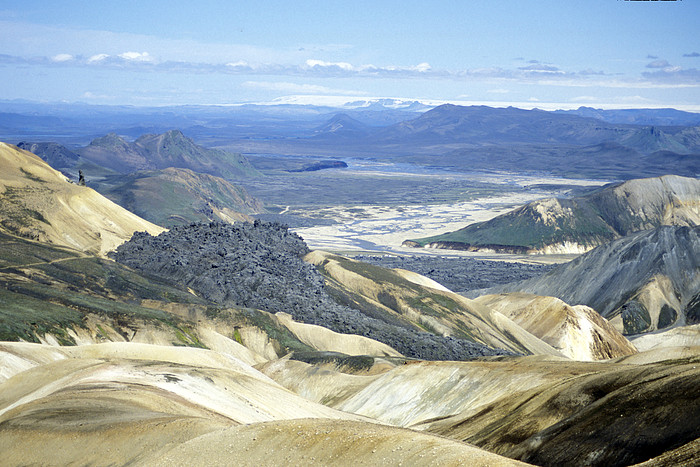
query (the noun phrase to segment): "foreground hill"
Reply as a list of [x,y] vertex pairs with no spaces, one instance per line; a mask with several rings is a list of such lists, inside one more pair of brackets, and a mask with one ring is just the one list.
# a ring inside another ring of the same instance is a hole
[[156,171],[138,172],[121,176],[112,176],[92,185],[102,194],[116,203],[145,219],[160,225],[167,226],[217,220],[228,222],[253,220],[250,215],[265,212],[262,202],[252,196],[243,188],[216,176],[194,172],[188,169],[172,168]]
[[[635,355],[619,361],[600,363],[571,362],[550,357],[510,357],[469,362],[408,362],[377,375],[351,375],[327,367],[320,371],[317,366],[287,359],[271,362],[258,367],[266,374],[286,387],[315,401],[323,401],[331,407],[372,418],[382,422],[458,439],[506,456],[540,465],[584,465],[621,466],[643,461],[693,442],[700,434],[697,418],[700,414],[698,352],[700,348],[696,347],[689,351],[692,356],[659,356],[660,360],[637,365],[635,359],[652,357],[647,355]],[[691,458],[698,459],[696,448]]]
[[163,229],[139,217],[105,198],[90,188],[70,183],[65,176],[52,168],[35,155],[4,143],[0,143],[0,210],[0,230],[27,238],[76,248],[87,253],[103,255],[131,237],[134,231],[146,231],[159,234]]
[[358,464],[389,463],[494,466],[527,465],[454,440],[377,423],[365,417],[339,411],[299,396],[233,356],[220,352],[128,343],[55,348],[33,344],[0,344],[0,356],[16,364],[0,378],[0,446],[7,464],[176,465],[193,462],[204,465]]
[[454,232],[403,242],[407,246],[430,247],[476,251],[481,250],[521,253],[582,253],[595,247],[637,231],[653,228],[662,225],[687,225],[692,226],[700,224],[700,179],[668,175],[663,177],[633,180],[606,187],[594,193],[569,199],[551,198],[533,202],[485,222],[476,223]]
[[599,247],[567,263],[557,267],[540,277],[491,289],[500,292],[524,292],[557,297],[570,304],[590,306],[610,321],[619,330],[626,334],[635,334],[667,328],[675,325],[696,324],[700,322],[698,309],[700,290],[700,226],[690,227],[663,226],[652,230],[640,232]]
[[128,173],[140,170],[156,170],[171,167],[184,168],[199,172],[220,176],[226,178],[255,175],[258,173],[244,156],[215,149],[210,149],[197,145],[178,130],[173,130],[157,135],[143,135],[133,142],[129,142],[114,133],[95,139],[87,147],[76,150],[82,157],[96,164],[123,173]]

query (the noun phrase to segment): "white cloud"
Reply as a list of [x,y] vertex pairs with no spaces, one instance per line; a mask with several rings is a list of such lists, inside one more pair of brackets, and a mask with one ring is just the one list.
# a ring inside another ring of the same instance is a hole
[[63,54],[58,54],[52,57],[51,58],[52,61],[58,63],[70,61],[74,60],[74,56],[69,54],[61,53]]
[[102,61],[110,57],[110,55],[102,53],[103,54],[95,54],[88,58],[87,63],[94,63]]
[[349,71],[357,71],[358,69],[362,69],[362,67],[357,68],[349,63],[343,62],[331,62],[320,60],[316,60],[310,59],[306,61],[306,66],[310,68],[319,67],[334,68],[338,68],[342,70]]
[[125,52],[118,55],[121,58],[125,60],[135,61],[146,62],[152,61],[153,59],[148,52],[143,52],[141,53],[137,52],[133,52]]
[[666,60],[661,59],[659,60],[655,60],[646,65],[647,68],[665,68],[670,66],[669,62]]
[[501,88],[496,88],[498,89],[491,89],[486,91],[487,93],[498,94],[506,94],[510,92],[510,90]]

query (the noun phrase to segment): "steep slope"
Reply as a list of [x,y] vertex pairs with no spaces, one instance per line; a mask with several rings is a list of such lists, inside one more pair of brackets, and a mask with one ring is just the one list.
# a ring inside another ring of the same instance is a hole
[[305,260],[317,266],[325,276],[332,294],[344,303],[376,316],[386,316],[385,320],[391,320],[446,336],[467,340],[492,347],[506,349],[518,353],[560,355],[556,350],[531,334],[503,315],[452,292],[426,278],[408,271],[386,269],[324,252],[314,251],[305,256]]
[[262,202],[248,194],[246,190],[223,179],[212,175],[196,173],[188,169],[168,168],[159,171],[139,172],[123,176],[110,177],[97,184],[93,184],[96,190],[111,200],[143,218],[160,225],[167,226],[197,222],[219,220],[227,222],[242,221],[253,221],[250,215],[265,212]]
[[610,241],[637,231],[649,229],[662,225],[687,225],[692,226],[700,224],[700,179],[667,175],[662,177],[632,180],[619,184],[606,187],[599,191],[585,196],[568,199],[558,199],[552,198],[533,202],[485,222],[476,223],[454,232],[403,242],[407,246],[428,247],[467,250],[480,250],[536,254],[541,253],[582,253]]
[[113,133],[94,140],[88,146],[77,151],[84,158],[102,166],[124,173],[128,173],[140,170],[164,169],[169,167],[186,168],[198,172],[215,175],[226,178],[257,175],[258,173],[244,156],[215,149],[210,149],[197,145],[178,130],[172,130],[158,135],[143,135],[132,143]]
[[147,231],[157,235],[164,229],[139,217],[105,198],[90,188],[69,183],[65,176],[50,167],[37,156],[4,143],[0,143],[0,191],[0,229],[11,234],[75,248],[88,253],[103,255],[130,238],[135,231]]
[[500,292],[524,292],[557,297],[570,304],[591,306],[624,334],[634,334],[666,328],[675,325],[696,324],[696,311],[700,289],[700,227],[678,227],[664,226],[652,230],[640,232],[599,247],[567,263],[557,267],[541,277],[491,289]]
[[603,360],[633,354],[637,352],[634,346],[593,309],[581,305],[573,307],[556,298],[520,293],[485,295],[474,299],[476,303],[500,312],[528,331],[553,347],[569,358],[582,361]]

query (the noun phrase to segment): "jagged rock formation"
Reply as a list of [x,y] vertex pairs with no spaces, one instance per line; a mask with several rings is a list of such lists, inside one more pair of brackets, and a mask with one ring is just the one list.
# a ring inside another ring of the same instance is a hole
[[125,174],[139,170],[156,170],[170,167],[185,168],[198,172],[216,175],[226,178],[254,175],[258,173],[244,156],[215,149],[210,149],[197,145],[178,130],[172,130],[159,135],[144,135],[133,142],[129,142],[114,133],[95,139],[87,147],[76,150],[82,157],[99,165]]
[[572,305],[587,305],[596,310],[624,334],[636,334],[670,327],[675,325],[696,324],[697,303],[700,292],[700,227],[678,227],[664,226],[652,230],[640,232],[599,247],[565,264],[559,266],[541,277],[487,290],[491,292],[524,292],[557,297]]
[[137,172],[129,175],[109,177],[102,182],[93,184],[94,188],[109,199],[147,220],[166,227],[174,225],[219,220],[226,222],[243,221],[253,221],[251,215],[265,212],[262,202],[249,194],[244,188],[216,176],[194,172],[188,169],[168,168],[159,171]]
[[420,358],[461,360],[478,356],[505,353],[467,340],[431,334],[383,317],[365,314],[355,309],[340,305],[329,296],[325,289],[323,276],[311,265],[301,259],[309,250],[301,238],[279,225],[257,221],[253,224],[233,225],[218,223],[177,226],[157,237],[138,233],[126,244],[122,246],[111,256],[117,261],[138,271],[189,287],[206,299],[216,303],[261,309],[272,313],[287,312],[296,320],[304,323],[321,325],[337,332],[363,335],[387,344],[407,356]]
[[163,229],[135,215],[105,198],[92,189],[70,183],[65,176],[51,167],[35,155],[4,143],[0,143],[0,164],[2,168],[0,175],[0,230],[19,236],[71,247],[90,253],[103,255],[128,239],[134,231],[148,231],[158,235]]
[[632,180],[605,188],[589,195],[570,199],[547,199],[533,202],[485,222],[472,224],[457,231],[426,238],[404,241],[405,246],[442,248],[475,251],[490,251],[520,253],[583,253],[597,246],[637,231],[649,229],[663,225],[700,225],[700,179],[668,175],[663,177]]

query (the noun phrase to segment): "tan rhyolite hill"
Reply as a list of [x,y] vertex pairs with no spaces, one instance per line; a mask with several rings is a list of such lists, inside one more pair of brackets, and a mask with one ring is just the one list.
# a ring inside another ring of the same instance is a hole
[[160,227],[145,220],[108,200],[90,188],[70,183],[62,174],[49,166],[37,156],[0,141],[0,229],[9,233],[36,240],[74,248],[87,253],[104,255],[129,239],[135,231],[147,231],[155,236],[164,230]]
[[586,361],[608,359],[636,353],[635,347],[618,331],[592,308],[581,305],[571,306],[556,298],[520,293],[488,295],[478,297],[475,302],[502,313],[533,334],[559,350],[570,359]]

